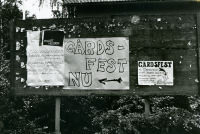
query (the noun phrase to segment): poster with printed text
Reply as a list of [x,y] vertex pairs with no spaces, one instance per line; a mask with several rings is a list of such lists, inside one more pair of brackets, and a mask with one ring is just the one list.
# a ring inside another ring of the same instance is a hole
[[173,61],[138,61],[138,85],[167,85],[172,86],[173,84]]
[[44,32],[38,31],[28,31],[27,34],[27,43],[28,43],[26,51],[27,59],[27,85],[30,86],[60,85],[64,85],[63,77],[64,71],[64,54],[63,45],[64,33],[61,31],[42,31]]
[[129,89],[129,39],[124,37],[112,37],[110,38],[66,38],[64,41],[64,89],[83,89],[87,90],[96,89],[121,90]]

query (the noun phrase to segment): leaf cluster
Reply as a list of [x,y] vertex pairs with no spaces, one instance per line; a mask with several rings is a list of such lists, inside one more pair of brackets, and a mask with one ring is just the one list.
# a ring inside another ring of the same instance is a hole
[[[200,98],[197,96],[163,96],[159,97],[155,96],[152,96],[148,98],[145,98],[150,100],[151,110],[150,108],[151,113],[149,117],[145,118],[144,104],[144,100],[142,97],[136,96],[125,96],[120,98],[117,104],[121,104],[115,109],[111,109],[103,113],[99,116],[93,119],[93,123],[101,128],[98,134],[127,134],[131,133],[136,134],[142,134],[146,132],[144,131],[149,131],[149,133],[160,134],[181,134],[200,133],[200,115],[199,113],[200,107],[198,103]],[[197,107],[194,110],[194,104]]]

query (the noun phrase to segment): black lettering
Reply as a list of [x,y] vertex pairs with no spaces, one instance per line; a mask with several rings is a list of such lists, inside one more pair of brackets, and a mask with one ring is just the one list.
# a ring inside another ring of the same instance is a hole
[[159,62],[161,63],[161,67],[165,67],[163,65],[163,62]]
[[84,52],[84,49],[81,42],[79,41],[81,40],[77,40],[76,50],[75,50],[74,54],[82,54],[83,56]]
[[[139,62],[138,66],[139,64],[139,67],[142,67],[142,62]],[[118,59],[118,63],[119,65],[119,61]]]
[[109,64],[106,70],[107,70],[108,73],[113,73],[116,69],[115,65],[116,61],[112,58],[108,60],[107,63]]
[[97,55],[101,55],[104,51],[105,47],[104,49],[104,45],[99,39],[97,42]]
[[156,67],[158,67],[158,62],[155,62],[154,65]]
[[172,62],[168,62],[169,66],[170,68],[172,63]]
[[94,53],[95,43],[90,41],[86,41],[85,44],[85,55],[93,55]]
[[109,40],[109,41],[106,42],[106,45],[107,47],[105,51],[106,54],[111,55],[114,53],[114,47],[113,49],[114,43],[114,42]]
[[150,67],[150,62],[147,62],[147,67]]
[[143,67],[146,67],[146,63],[144,61],[143,63]]
[[82,86],[83,85],[85,87],[90,87],[92,84],[92,72],[88,73],[87,72],[85,73],[81,73]]
[[86,58],[86,70],[91,70],[90,65],[94,65],[94,62],[96,62],[96,58]]
[[75,86],[75,85],[79,87],[80,85],[80,72],[75,72],[75,74],[71,72],[69,72],[69,82],[68,86]]
[[160,62],[158,62],[158,67],[160,67]]
[[[75,43],[71,41],[67,42],[67,43],[65,47],[65,50],[70,53],[74,53],[75,51]],[[44,53],[43,51],[42,53]]]
[[[122,65],[127,64],[127,62],[126,58],[122,59],[118,59],[118,64],[120,64],[119,69],[119,73],[123,73],[124,71],[124,66]],[[143,62],[139,62],[139,64],[141,63]],[[141,67],[140,64],[139,67]]]
[[167,62],[164,62],[164,67],[168,67],[168,66]]
[[104,69],[105,63],[107,60],[105,59],[100,59],[102,58],[98,59],[98,67],[97,72],[105,72],[105,67]]

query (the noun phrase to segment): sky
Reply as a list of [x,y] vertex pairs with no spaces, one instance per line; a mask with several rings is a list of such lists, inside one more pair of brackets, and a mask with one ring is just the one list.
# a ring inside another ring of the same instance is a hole
[[[31,15],[35,14],[37,18],[38,19],[53,18],[53,15],[51,10],[52,10],[50,6],[50,2],[49,0],[45,0],[45,1],[42,7],[39,7],[39,3],[38,0],[25,0],[25,10],[28,10],[29,12],[29,16],[33,16]],[[20,7],[23,8],[23,6]]]

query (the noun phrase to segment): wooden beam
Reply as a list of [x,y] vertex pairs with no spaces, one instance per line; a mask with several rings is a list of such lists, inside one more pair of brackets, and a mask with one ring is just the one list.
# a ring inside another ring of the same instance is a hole
[[150,105],[148,97],[146,97],[145,100],[145,119],[148,120],[150,116]]
[[15,57],[14,52],[15,47],[14,44],[14,20],[11,20],[10,23],[10,71],[11,69],[10,74],[10,81],[11,89],[13,89],[15,84],[14,85],[15,76],[15,72],[14,74],[15,70],[14,72],[15,65],[14,64],[15,59],[14,55]]
[[56,102],[55,105],[56,103],[55,110],[55,134],[61,134],[60,131],[60,106],[61,102],[59,97],[56,98]]
[[[200,12],[198,12],[197,15],[197,47],[198,49],[197,48],[198,54],[198,81],[200,81]],[[198,95],[200,95],[200,84],[199,82]]]
[[147,123],[148,124],[145,129],[145,134],[149,134],[149,129],[150,131],[149,126],[150,110],[150,107],[149,98],[147,95],[145,98],[145,120]]

